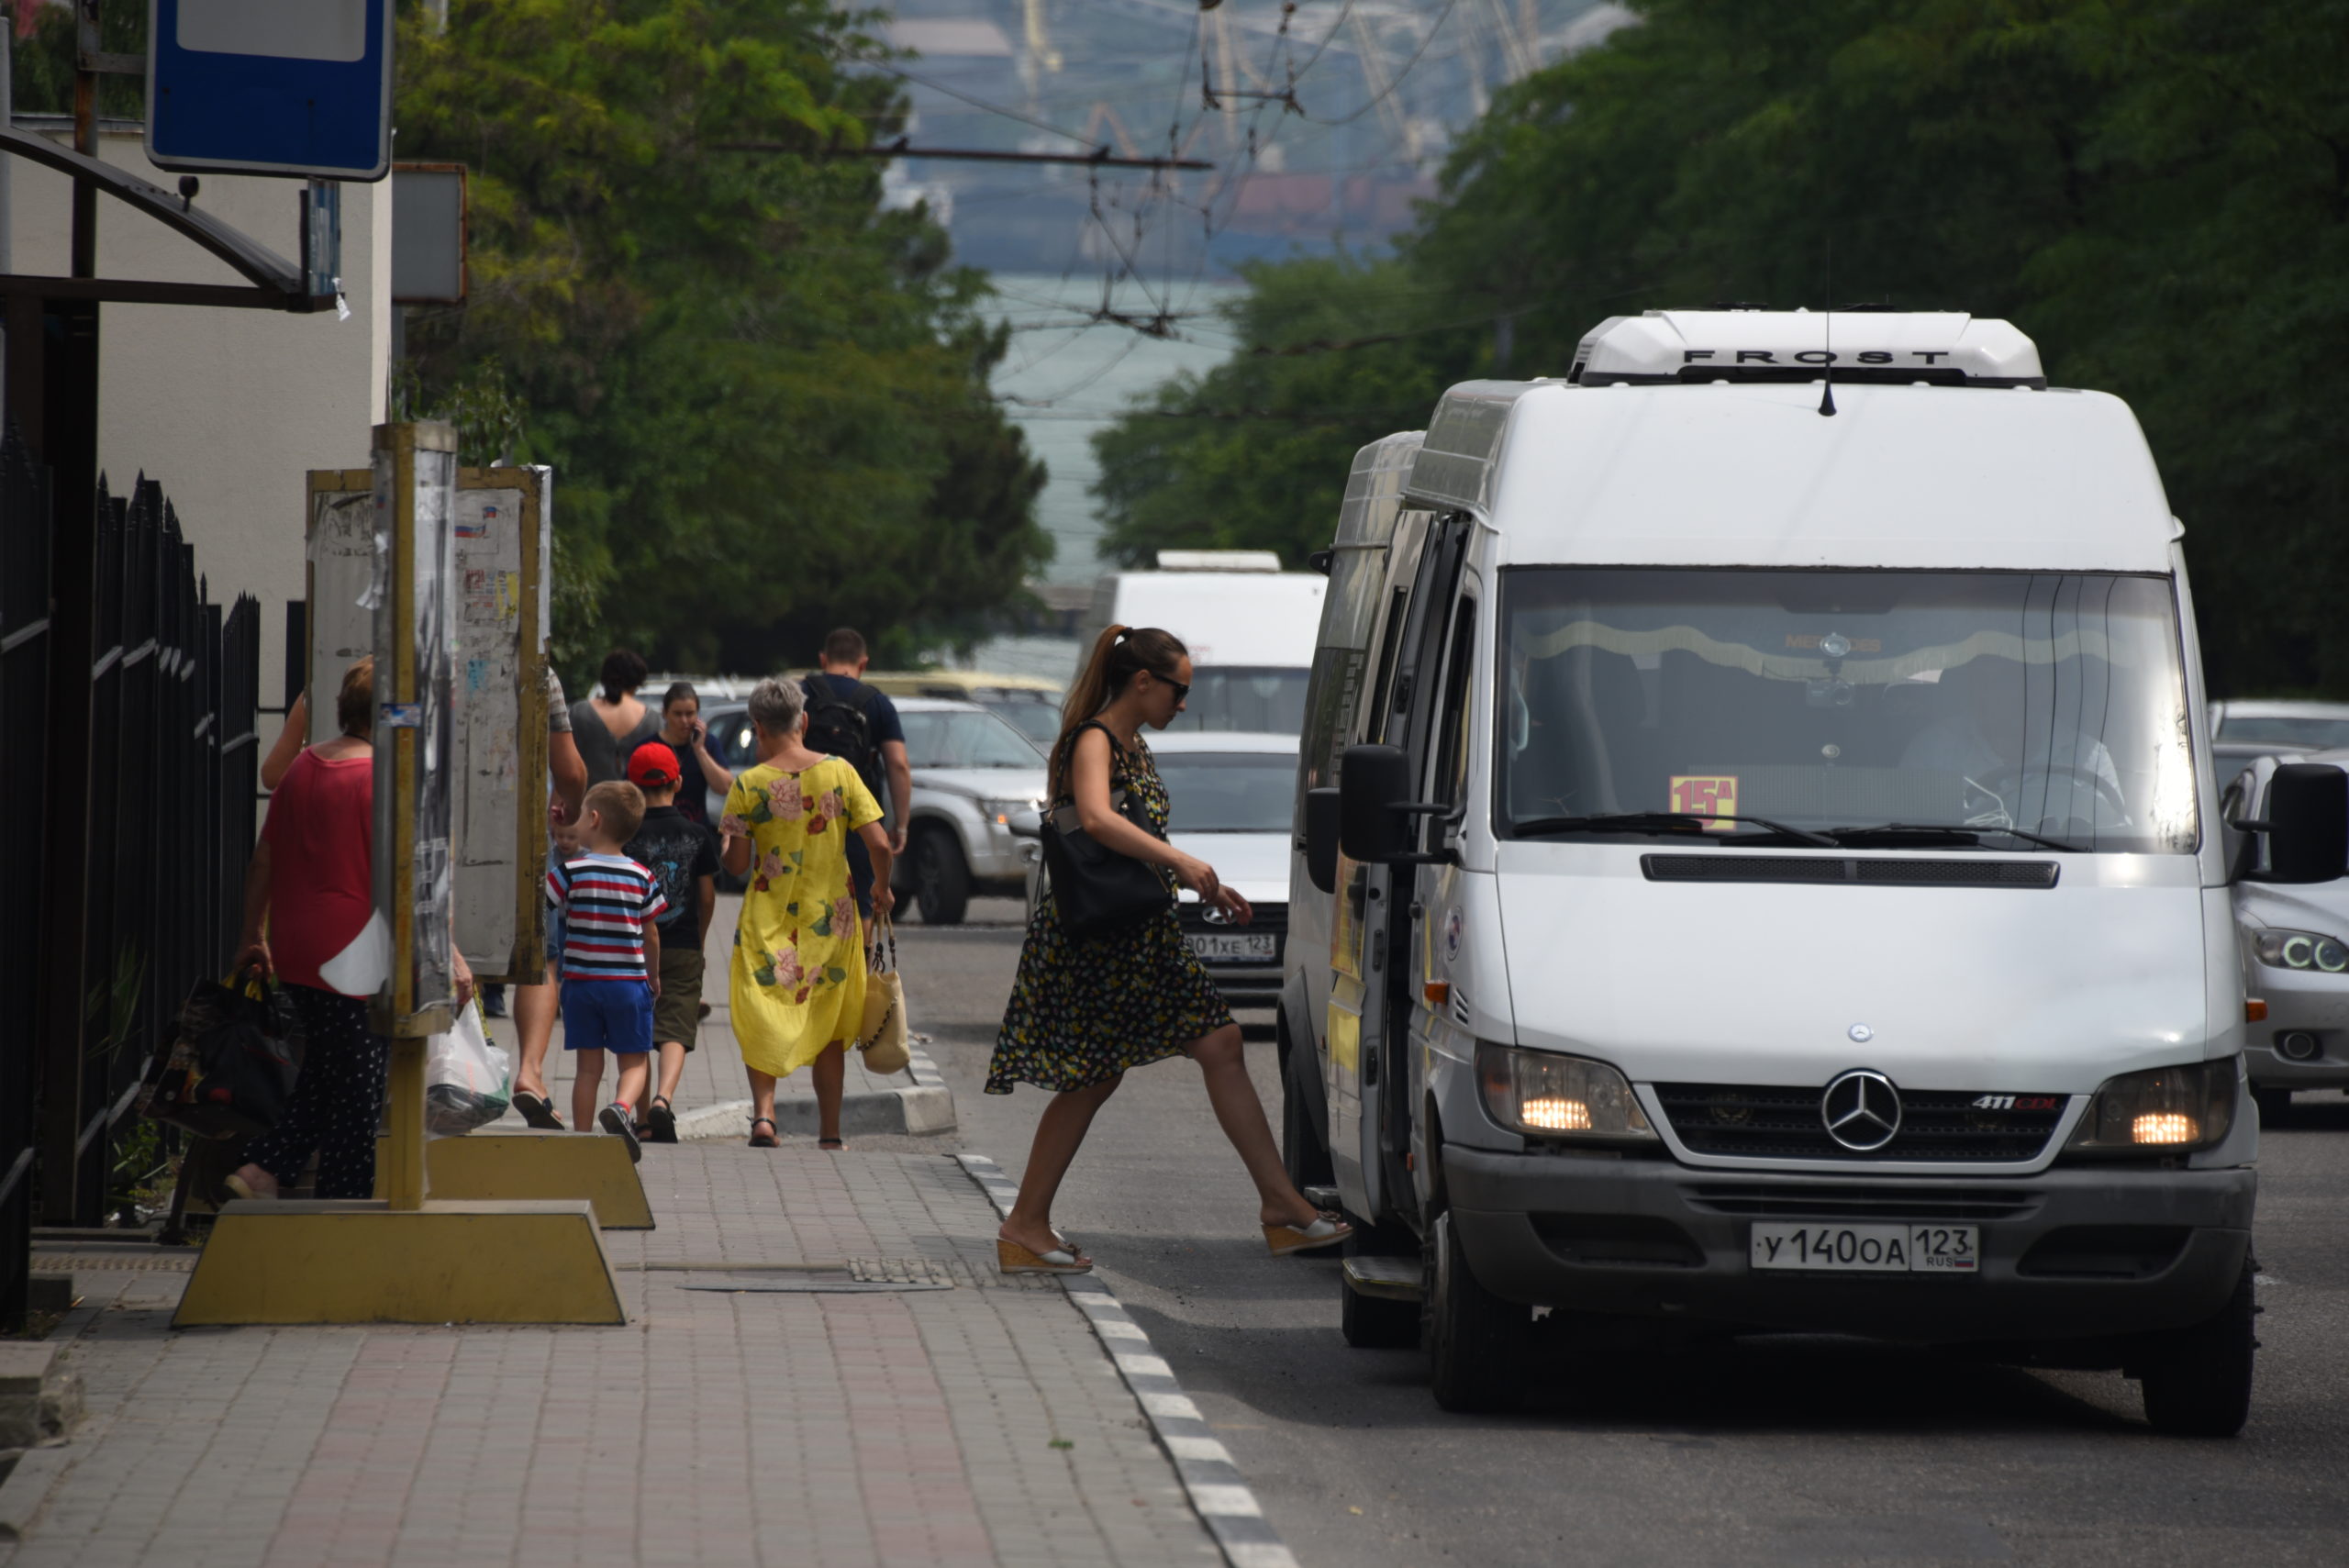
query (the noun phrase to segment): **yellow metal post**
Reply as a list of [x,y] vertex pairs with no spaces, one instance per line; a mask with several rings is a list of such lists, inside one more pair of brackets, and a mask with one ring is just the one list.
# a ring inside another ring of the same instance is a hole
[[380,1140],[378,1189],[395,1211],[422,1208],[429,1190],[424,1108],[426,1040],[408,1037],[391,1040],[386,1134]]

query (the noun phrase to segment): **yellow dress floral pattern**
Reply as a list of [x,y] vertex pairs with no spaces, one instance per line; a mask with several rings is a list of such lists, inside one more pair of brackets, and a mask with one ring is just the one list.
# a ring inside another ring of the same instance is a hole
[[845,842],[850,832],[882,817],[879,806],[849,762],[829,757],[796,773],[765,763],[739,774],[726,800],[722,831],[751,839],[752,861],[735,939],[729,987],[733,1028],[746,1066],[780,1078],[809,1063],[834,1040],[852,1040],[862,1021],[866,970],[861,928],[850,884]]

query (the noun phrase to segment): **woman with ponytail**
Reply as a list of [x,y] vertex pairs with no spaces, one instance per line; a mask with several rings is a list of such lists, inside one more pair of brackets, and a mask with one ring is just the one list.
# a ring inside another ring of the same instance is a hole
[[[1183,940],[1172,897],[1178,884],[1242,924],[1252,915],[1244,898],[1220,884],[1213,867],[1165,841],[1169,801],[1141,730],[1165,728],[1184,707],[1193,673],[1186,646],[1165,630],[1111,626],[1103,632],[1068,697],[1050,765],[1052,809],[1068,806],[1094,842],[1156,868],[1170,894],[1166,907],[1136,924],[1082,939],[1063,928],[1055,895],[1041,897],[1027,932],[1018,975],[990,1066],[985,1092],[1005,1095],[1024,1082],[1054,1092],[1038,1124],[1018,1200],[998,1232],[998,1265],[1003,1273],[1087,1273],[1094,1264],[1053,1229],[1050,1211],[1058,1188],[1095,1116],[1129,1069],[1180,1053],[1199,1063],[1216,1116],[1259,1190],[1264,1234],[1274,1255],[1337,1245],[1351,1232],[1337,1217],[1319,1213],[1290,1183],[1243,1057],[1241,1034],[1217,988]],[[1141,806],[1148,828],[1121,813],[1113,798],[1122,793]]]

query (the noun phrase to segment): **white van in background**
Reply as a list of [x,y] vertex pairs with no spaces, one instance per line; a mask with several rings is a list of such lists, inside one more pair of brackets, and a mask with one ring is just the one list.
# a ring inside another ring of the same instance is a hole
[[1308,1089],[1286,1128],[1293,1172],[1325,1165],[1357,1229],[1342,1268],[1344,1333],[1354,1344],[1425,1342],[1440,1404],[1471,1409],[1508,1405],[1541,1367],[1758,1331],[1854,1334],[2136,1377],[2156,1429],[2221,1435],[2242,1427],[2252,1392],[2256,1116],[2244,1084],[2246,1005],[2230,882],[2332,883],[2349,866],[2349,777],[2337,768],[2279,769],[2255,820],[2267,870],[2248,864],[2221,816],[2181,536],[2135,418],[2112,396],[2046,387],[2034,345],[2007,323],[1932,314],[1702,311],[1611,318],[1586,339],[1567,379],[1454,386],[1425,431],[1365,449],[1341,522],[1307,728],[1281,1031],[1288,1083]]
[[1103,628],[1110,624],[1162,628],[1180,638],[1190,651],[1195,676],[1186,710],[1170,728],[1180,730],[1228,730],[1297,734],[1303,726],[1306,692],[1327,583],[1319,573],[1284,573],[1271,550],[1159,550],[1157,571],[1115,573],[1100,579],[1080,636],[1080,648],[1087,653]]

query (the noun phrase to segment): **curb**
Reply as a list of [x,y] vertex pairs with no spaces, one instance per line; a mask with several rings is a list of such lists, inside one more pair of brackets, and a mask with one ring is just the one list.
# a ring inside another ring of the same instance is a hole
[[[1134,1322],[1097,1274],[1059,1276],[1067,1297],[1084,1313],[1174,1462],[1191,1502],[1231,1568],[1297,1568],[1297,1560],[1279,1537],[1223,1444],[1213,1433],[1194,1402],[1182,1390],[1168,1363],[1154,1352],[1145,1331]],[[999,1213],[1007,1216],[1017,1195],[1017,1187],[990,1157],[963,1153],[955,1157],[969,1176],[986,1193]]]
[[[843,1136],[928,1135],[953,1131],[957,1118],[952,1093],[934,1063],[918,1046],[909,1047],[908,1084],[843,1095],[841,1124]],[[680,1141],[738,1140],[747,1137],[751,1101],[746,1098],[701,1106],[678,1114],[676,1124]],[[812,1094],[777,1095],[775,1115],[778,1135],[815,1137],[818,1129],[817,1106]]]

